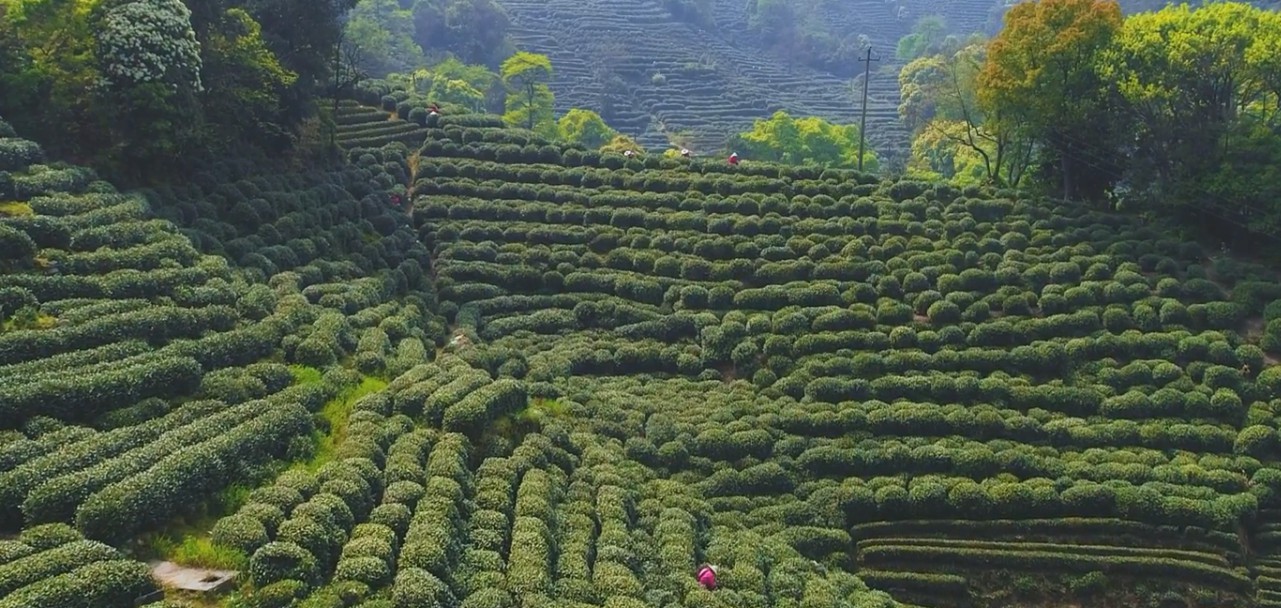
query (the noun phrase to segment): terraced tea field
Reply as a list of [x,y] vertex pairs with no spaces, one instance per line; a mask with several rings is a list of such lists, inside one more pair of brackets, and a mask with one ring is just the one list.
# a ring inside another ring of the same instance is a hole
[[[675,19],[660,0],[499,0],[512,20],[511,34],[520,48],[549,56],[555,69],[553,88],[559,114],[575,106],[597,110],[611,126],[631,136],[652,152],[669,147],[671,136],[677,136],[698,154],[719,151],[728,136],[750,129],[753,119],[766,118],[781,108],[796,116],[817,116],[843,124],[858,124],[862,100],[862,66],[851,65],[839,75],[785,62],[748,27],[748,3],[743,0],[714,0],[713,5],[714,28],[703,28]],[[920,16],[942,14],[959,34],[982,30],[994,3],[987,0],[958,0],[916,3],[874,0],[838,0],[823,4],[822,20],[842,34],[865,35],[879,59],[869,80],[868,141],[885,159],[905,158],[909,140],[898,115],[900,63],[894,57],[896,45]]]
[[[1109,586],[1179,594],[1203,605],[1243,605],[1273,601],[1273,578],[1258,576],[1271,548],[1251,533],[1275,503],[1275,368],[1238,331],[1280,293],[1265,269],[1236,266],[1235,285],[1222,278],[1230,264],[1208,265],[1206,252],[1126,219],[999,194],[906,182],[884,183],[856,174],[655,159],[630,160],[528,145],[496,130],[435,131],[418,164],[415,220],[433,253],[442,312],[473,340],[473,365],[524,379],[536,397],[559,399],[572,413],[562,422],[570,436],[611,437],[616,461],[646,471],[652,485],[698,498],[679,515],[701,521],[696,555],[739,572],[744,555],[718,547],[749,534],[780,540],[809,558],[855,571],[869,584],[921,605],[1008,605],[1022,601],[1085,599]],[[729,604],[777,601],[750,559],[751,582],[727,574]]]
[[[1128,219],[998,192],[875,178],[855,172],[607,155],[560,147],[478,116],[439,128],[378,127],[388,116],[347,104],[339,117],[349,163],[328,171],[252,178],[253,168],[229,163],[184,187],[123,195],[82,169],[46,163],[33,143],[0,137],[0,296],[7,318],[0,342],[0,515],[0,606],[130,606],[153,590],[137,539],[183,515],[200,525],[189,540],[237,563],[246,586],[224,605],[264,607],[811,607],[1089,605],[1271,606],[1281,604],[1281,555],[1277,555],[1277,398],[1281,374],[1249,328],[1281,315],[1281,288],[1268,269],[1225,260]],[[717,591],[699,588],[693,574],[704,561],[721,566]],[[413,198],[411,219],[387,202],[402,193]],[[189,508],[209,501],[220,517],[197,518]],[[426,137],[415,154],[390,139]]]

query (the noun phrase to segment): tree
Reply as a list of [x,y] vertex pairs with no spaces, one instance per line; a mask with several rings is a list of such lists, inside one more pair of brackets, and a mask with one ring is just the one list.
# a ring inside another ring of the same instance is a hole
[[947,27],[945,19],[938,15],[928,15],[922,17],[914,24],[912,32],[898,41],[896,52],[898,59],[905,62],[942,51],[942,46],[947,37]]
[[[496,113],[502,111],[505,95],[504,84],[498,76],[483,65],[468,65],[453,57],[433,66],[430,71],[433,81],[431,92],[432,97],[439,95],[441,99],[472,108],[474,94],[479,93],[481,98],[476,109],[489,108]],[[437,90],[437,86],[443,86],[445,90]],[[460,83],[464,83],[468,86],[464,88]],[[446,84],[438,85],[443,80]]]
[[519,51],[503,62],[500,71],[502,80],[509,90],[505,119],[508,124],[522,126],[533,131],[545,133],[554,132],[555,128],[553,109],[554,98],[547,84],[552,77],[552,67],[548,56]]
[[103,81],[99,91],[110,119],[111,130],[119,143],[113,159],[119,169],[130,175],[144,177],[155,171],[170,171],[198,137],[200,110],[196,95],[203,90],[200,74],[203,65],[200,47],[190,20],[191,12],[178,0],[135,0],[109,8],[97,30],[98,62]]
[[1026,125],[1030,134],[1043,144],[1042,150],[1055,165],[1063,198],[1099,199],[1114,180],[1116,169],[1112,139],[1117,125],[1110,123],[1116,104],[1097,68],[1097,58],[1121,28],[1121,12],[1115,0],[1039,0],[1015,5],[1006,15],[1002,31],[988,44],[987,59],[978,77],[978,99],[987,112]]
[[101,70],[107,87],[127,87],[150,83],[162,83],[173,90],[186,89],[197,91],[202,89],[200,74],[202,66],[201,50],[191,23],[191,12],[178,0],[135,0],[114,7],[107,12],[98,32],[98,48]]
[[[759,119],[755,121],[751,130],[736,137],[732,143],[752,158],[792,164],[816,164],[831,167],[856,167],[858,163],[858,149],[859,135],[857,126],[836,125],[815,117],[795,119],[783,111],[778,111],[768,119]],[[869,149],[864,152],[864,170],[874,172],[879,168],[878,159],[874,151]]]
[[339,101],[342,96],[352,91],[363,81],[369,78],[368,72],[362,67],[368,63],[365,57],[363,45],[349,37],[349,32],[344,30],[340,35],[334,47],[330,80],[330,92],[333,105],[332,109],[336,114],[338,107]]
[[235,142],[255,141],[270,153],[282,153],[291,143],[290,131],[282,124],[280,99],[296,81],[297,75],[284,68],[262,39],[260,26],[245,10],[234,8],[228,10],[210,32],[202,46],[204,52],[203,71],[204,93],[201,100],[207,122],[219,125],[218,131],[222,138],[221,150]]
[[292,144],[301,122],[315,112],[315,102],[325,84],[340,29],[339,18],[356,0],[0,0],[0,112],[27,136],[40,140],[51,155],[90,165],[125,183],[145,177],[182,177],[182,169],[231,151],[258,156],[258,150],[276,156]]
[[356,4],[356,0],[243,0],[244,8],[262,27],[262,38],[284,68],[298,75],[294,84],[282,97],[283,116],[287,126],[294,128],[314,111],[313,100],[321,94],[330,74],[334,50],[340,40],[342,31],[341,17]]
[[97,2],[66,0],[0,0],[0,98],[0,113],[25,135],[37,140],[52,153],[73,158],[82,158],[101,145],[105,138],[92,106],[92,96],[87,94],[95,85],[99,77],[95,63],[95,43],[93,17]]
[[1014,117],[1003,116],[999,107],[989,114],[977,99],[976,80],[984,62],[985,44],[972,44],[953,53],[917,59],[905,66],[900,75],[903,103],[899,106],[905,122],[913,131],[914,139],[924,139],[920,144],[913,142],[913,155],[925,154],[910,163],[919,172],[936,173],[945,178],[974,179],[990,183],[1015,187],[1021,182],[1033,151],[1032,140],[1026,136],[1024,126]]
[[397,72],[408,72],[425,65],[426,59],[422,49],[414,39],[415,26],[411,10],[403,9],[396,0],[361,0],[348,15],[344,30],[346,40],[360,41],[360,47],[364,49],[361,68],[365,72],[379,76]]
[[505,11],[493,0],[413,0],[411,10],[414,27],[414,40],[431,58],[446,54],[458,57],[463,63],[484,65],[492,69],[498,66],[500,59],[509,56],[513,50],[505,37],[511,21]]
[[591,149],[598,149],[610,142],[618,133],[606,124],[602,118],[595,112],[588,110],[574,108],[561,117],[558,124],[561,139],[573,143],[580,143]]
[[[1269,174],[1276,145],[1267,143],[1268,133],[1277,131],[1281,92],[1281,15],[1239,3],[1216,3],[1192,9],[1184,5],[1131,16],[1099,61],[1100,73],[1114,84],[1135,124],[1129,178],[1153,200],[1177,203],[1196,199],[1210,189],[1220,192],[1234,208],[1224,211],[1236,214],[1259,204],[1247,191],[1265,192],[1273,189],[1244,176]],[[1201,221],[1212,219],[1194,207],[1192,220]],[[1225,176],[1236,176],[1232,186]]]

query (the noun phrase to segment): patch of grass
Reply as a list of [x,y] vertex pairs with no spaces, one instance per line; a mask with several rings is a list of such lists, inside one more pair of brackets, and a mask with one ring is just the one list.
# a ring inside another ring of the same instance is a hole
[[29,204],[15,201],[0,202],[0,217],[17,217],[34,215],[34,211]]
[[[239,509],[247,500],[253,488],[262,479],[255,479],[231,485],[221,491],[204,504],[192,509],[186,516],[175,519],[162,529],[143,535],[139,540],[139,557],[163,559],[183,566],[207,568],[240,570],[248,566],[248,557],[239,551],[215,545],[209,536],[209,532],[218,519]],[[273,477],[276,471],[265,469],[259,477]]]
[[296,384],[313,384],[323,382],[323,373],[318,369],[312,367],[294,364],[289,366],[290,370],[294,376]]
[[551,418],[560,418],[568,414],[568,406],[563,402],[557,399],[534,398],[526,408],[516,413],[515,417],[516,421],[526,423],[536,423]]
[[568,414],[568,406],[559,400],[555,399],[535,398],[524,408],[519,411],[495,420],[488,429],[488,433],[515,441],[520,437],[531,432],[536,432],[544,421],[563,417]]
[[154,544],[168,560],[178,564],[191,567],[226,570],[243,570],[247,568],[249,557],[239,550],[217,545],[207,536],[184,536],[179,539],[167,536],[156,539]]
[[389,383],[385,380],[370,376],[363,376],[361,383],[349,387],[324,405],[319,414],[329,428],[327,433],[317,432],[314,436],[317,443],[317,449],[310,461],[298,465],[308,470],[315,471],[325,464],[333,460],[337,447],[345,440],[349,417],[356,402],[368,395],[384,389]]

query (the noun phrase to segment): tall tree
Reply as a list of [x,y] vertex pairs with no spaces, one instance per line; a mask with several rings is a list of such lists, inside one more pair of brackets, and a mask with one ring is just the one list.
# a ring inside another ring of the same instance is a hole
[[503,83],[508,87],[507,110],[504,117],[508,124],[523,126],[530,130],[554,136],[555,126],[553,108],[554,98],[547,84],[552,76],[552,66],[548,56],[526,52],[517,52],[502,63],[500,73]]
[[282,98],[285,119],[294,126],[310,115],[313,109],[312,102],[323,89],[328,79],[332,56],[341,34],[341,19],[355,4],[357,0],[238,0],[262,27],[262,37],[284,68],[298,75],[297,79]]
[[[1258,178],[1271,179],[1281,128],[1281,15],[1240,3],[1224,2],[1193,8],[1183,5],[1131,16],[1099,62],[1101,74],[1111,81],[1127,104],[1128,116],[1134,120],[1134,153],[1130,161],[1129,178],[1153,203],[1180,205],[1193,221],[1206,222],[1226,213],[1256,221],[1264,216],[1255,212],[1274,206],[1270,199],[1275,188]],[[1209,212],[1203,202],[1210,197],[1229,207]],[[1277,213],[1268,213],[1269,230],[1277,221]]]
[[922,58],[909,63],[899,74],[903,101],[899,111],[914,133],[913,153],[915,166],[947,178],[972,179],[1000,185],[1019,186],[1032,155],[1032,141],[1017,116],[1002,115],[1001,108],[985,108],[978,100],[977,79],[985,59],[986,45],[977,42],[952,53]]
[[989,44],[986,61],[978,78],[978,98],[990,114],[998,114],[1023,124],[1041,142],[1065,198],[1100,199],[1115,180],[1116,159],[1112,157],[1116,104],[1097,68],[1097,58],[1119,32],[1122,22],[1121,11],[1115,0],[1038,0],[1015,5],[1005,16],[1004,28]]
[[402,8],[396,0],[361,0],[348,15],[344,28],[345,37],[349,40],[358,41],[364,52],[362,70],[379,77],[396,72],[410,72],[426,64],[424,52],[414,39],[415,27],[411,11]]
[[1240,3],[1218,3],[1192,9],[1185,5],[1131,16],[1099,63],[1102,74],[1114,83],[1137,119],[1139,143],[1144,157],[1134,159],[1151,172],[1154,183],[1165,184],[1180,174],[1193,173],[1220,160],[1222,138],[1232,123],[1245,114],[1270,122],[1278,108],[1278,94],[1281,90],[1281,60],[1276,51],[1281,43],[1281,16]]
[[203,90],[201,48],[191,23],[191,13],[180,0],[135,0],[116,5],[107,11],[97,31],[99,68],[104,81],[100,90],[118,146],[113,159],[119,169],[145,179],[153,171],[171,171],[197,138],[201,114],[197,94]]
[[0,86],[0,112],[24,135],[38,140],[52,153],[82,160],[104,141],[105,136],[95,115],[91,96],[85,93],[92,90],[99,76],[95,60],[94,13],[98,3],[91,0],[0,0]]
[[493,0],[413,0],[411,9],[415,31],[414,38],[423,50],[433,59],[445,54],[456,56],[466,63],[484,65],[492,69],[498,66],[501,60],[514,52],[505,36],[511,20],[504,9]]
[[262,39],[261,27],[245,10],[234,8],[227,10],[211,29],[202,46],[204,57],[202,75],[205,90],[201,99],[206,121],[218,125],[217,134],[222,139],[217,149],[225,149],[234,142],[253,142],[272,154],[283,152],[291,143],[292,137],[281,116],[283,109],[279,100],[296,81],[297,75],[284,68]]

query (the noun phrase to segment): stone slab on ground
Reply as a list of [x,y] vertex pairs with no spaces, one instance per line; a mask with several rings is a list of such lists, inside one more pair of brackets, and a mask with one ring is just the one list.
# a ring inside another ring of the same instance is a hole
[[238,572],[234,571],[205,569],[184,567],[172,562],[152,562],[152,573],[156,580],[163,586],[176,589],[204,593],[210,593],[215,592],[229,584],[236,578]]

